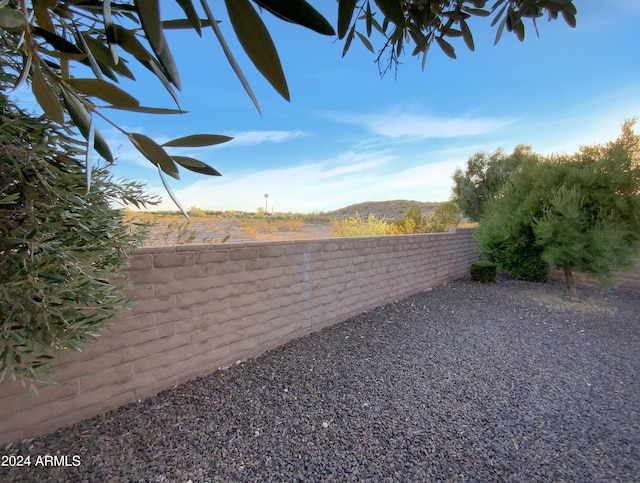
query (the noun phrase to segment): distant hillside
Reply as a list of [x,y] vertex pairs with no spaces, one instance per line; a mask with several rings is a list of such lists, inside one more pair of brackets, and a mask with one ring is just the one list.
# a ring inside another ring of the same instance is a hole
[[362,218],[367,218],[370,214],[374,214],[377,218],[385,218],[389,221],[393,221],[401,218],[410,207],[418,206],[424,214],[428,214],[435,210],[441,203],[439,202],[423,202],[408,200],[391,200],[393,201],[365,202],[351,205],[325,214],[332,219],[342,219],[354,216],[357,214]]

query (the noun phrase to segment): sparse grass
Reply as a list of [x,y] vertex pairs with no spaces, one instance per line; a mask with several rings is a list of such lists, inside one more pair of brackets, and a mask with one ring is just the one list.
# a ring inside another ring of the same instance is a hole
[[305,223],[305,221],[301,218],[251,218],[241,220],[238,226],[243,229],[247,237],[259,239],[263,235],[269,235],[281,231],[300,231]]

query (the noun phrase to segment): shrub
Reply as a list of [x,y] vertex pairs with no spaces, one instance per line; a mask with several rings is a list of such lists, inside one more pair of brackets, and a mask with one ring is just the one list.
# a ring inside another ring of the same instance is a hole
[[189,220],[179,219],[177,220],[169,221],[166,226],[166,229],[163,234],[165,243],[168,243],[170,237],[175,233],[176,236],[175,243],[179,245],[195,243],[197,232],[190,228],[190,224]]
[[422,233],[428,231],[428,219],[421,211],[419,207],[415,206],[407,209],[403,217],[395,222],[391,226],[391,232],[395,234],[409,234]]
[[426,231],[431,232],[446,232],[454,230],[462,219],[462,214],[460,210],[454,202],[449,201],[438,206],[435,211],[427,220],[427,227]]
[[191,206],[188,211],[188,215],[191,217],[206,217],[207,213],[203,210],[195,206]]
[[109,206],[115,202],[128,203],[138,207],[158,201],[144,195],[140,183],[114,180],[103,167],[94,167],[88,190],[85,166],[78,160],[78,144],[43,118],[34,119],[21,111],[0,94],[0,315],[0,381],[8,376],[34,388],[33,382],[46,380],[51,373],[51,360],[59,352],[78,348],[84,343],[95,339],[106,324],[125,308],[127,285],[120,274],[126,263],[125,251],[141,244],[145,228],[138,223],[124,223],[122,211]]
[[536,244],[535,236],[532,229],[516,210],[512,210],[510,204],[492,201],[488,206],[487,214],[474,233],[480,251],[485,258],[506,270],[516,279],[535,282],[548,282],[550,269],[549,265],[542,257],[543,249]]
[[495,264],[487,260],[483,260],[472,263],[470,270],[470,273],[472,280],[482,283],[495,283],[497,280],[497,268]]
[[331,223],[334,236],[339,237],[368,236],[386,235],[391,233],[389,223],[383,218],[377,218],[374,214],[370,214],[365,221],[357,214],[355,216],[340,220],[333,220]]
[[450,231],[456,227],[461,220],[461,213],[457,206],[452,202],[446,202],[439,205],[431,215],[425,215],[418,206],[411,207],[407,210],[402,218],[393,223],[390,227],[390,233],[397,234],[411,234],[422,233],[445,232]]

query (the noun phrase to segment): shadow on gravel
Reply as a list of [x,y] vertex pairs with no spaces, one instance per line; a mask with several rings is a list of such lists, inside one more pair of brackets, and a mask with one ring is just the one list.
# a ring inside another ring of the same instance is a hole
[[[32,466],[19,468],[0,467],[1,481],[193,481],[581,481],[636,481],[640,471],[640,293],[619,290],[603,292],[591,287],[581,287],[582,303],[566,301],[560,284],[543,285],[504,280],[493,286],[460,280],[362,314],[339,325],[292,342],[256,358],[174,388],[159,395],[31,441],[12,446],[2,454],[31,456]],[[78,467],[35,467],[35,458],[48,454],[80,457]]]

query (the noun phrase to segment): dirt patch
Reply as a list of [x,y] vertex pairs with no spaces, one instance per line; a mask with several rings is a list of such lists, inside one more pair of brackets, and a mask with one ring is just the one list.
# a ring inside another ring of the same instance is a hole
[[615,314],[618,310],[614,303],[608,301],[605,297],[600,296],[596,299],[592,296],[579,295],[579,300],[572,299],[565,293],[559,291],[556,293],[549,293],[531,292],[530,297],[545,306],[561,310],[575,311],[581,314]]
[[151,229],[150,235],[144,245],[149,246],[184,244],[205,244],[227,242],[242,242],[260,240],[291,240],[329,238],[333,236],[332,229],[329,224],[300,223],[292,223],[287,220],[258,220],[226,219],[195,218],[189,223],[179,217],[175,219],[158,221]]

